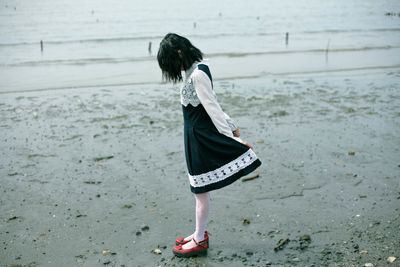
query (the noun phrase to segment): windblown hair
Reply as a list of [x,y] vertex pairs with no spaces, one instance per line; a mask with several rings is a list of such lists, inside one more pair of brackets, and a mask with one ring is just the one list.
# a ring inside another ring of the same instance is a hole
[[[181,71],[189,69],[193,64],[195,62],[203,60],[203,53],[199,49],[192,45],[190,41],[186,38],[173,33],[168,33],[163,39],[160,44],[159,51],[158,49],[157,59],[162,72],[163,79],[167,81],[171,81],[175,83],[182,80],[182,76]],[[181,56],[179,55],[178,50],[181,50]]]

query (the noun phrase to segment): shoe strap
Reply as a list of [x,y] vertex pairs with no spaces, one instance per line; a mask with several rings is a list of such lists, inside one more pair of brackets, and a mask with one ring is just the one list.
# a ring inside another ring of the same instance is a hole
[[198,242],[193,238],[192,240],[194,241],[196,245],[201,247],[206,248],[207,244],[207,240],[206,239],[202,241]]

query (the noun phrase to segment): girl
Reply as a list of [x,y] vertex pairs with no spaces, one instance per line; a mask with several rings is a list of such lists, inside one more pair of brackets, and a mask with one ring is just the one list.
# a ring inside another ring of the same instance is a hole
[[206,229],[210,207],[210,191],[222,188],[232,183],[241,177],[255,170],[261,163],[249,144],[241,140],[239,131],[229,116],[223,112],[217,101],[213,88],[212,77],[207,63],[203,61],[203,54],[199,49],[192,45],[188,39],[173,33],[168,33],[161,42],[157,57],[164,79],[175,83],[183,80],[181,71],[185,71],[185,80],[180,92],[184,121],[184,139],[185,153],[191,190],[194,194],[196,201],[196,228],[193,234],[185,238],[181,237],[176,240],[176,246],[172,249],[175,256],[184,257],[206,254],[209,244],[209,238]]

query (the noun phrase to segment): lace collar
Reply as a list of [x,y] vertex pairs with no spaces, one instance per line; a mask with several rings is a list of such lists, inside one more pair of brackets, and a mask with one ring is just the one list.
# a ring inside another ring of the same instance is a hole
[[190,104],[194,107],[198,106],[200,103],[200,101],[197,96],[194,86],[191,76],[194,71],[199,63],[200,62],[195,62],[189,69],[185,71],[185,80],[182,87],[181,88],[180,92],[181,104],[185,106],[185,107],[189,104]]
[[194,107],[198,106],[200,103],[200,101],[197,95],[191,76],[199,64],[207,64],[207,62],[203,61],[199,62],[194,62],[191,67],[187,70],[185,72],[185,80],[182,86],[180,91],[181,103],[183,105],[186,107],[189,103],[190,104]]

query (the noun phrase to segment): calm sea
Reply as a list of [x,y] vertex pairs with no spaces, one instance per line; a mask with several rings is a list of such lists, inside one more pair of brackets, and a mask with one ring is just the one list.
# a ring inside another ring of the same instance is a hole
[[[166,0],[147,1],[127,0],[114,1],[108,0],[34,0],[1,0],[0,5],[0,92],[123,85],[161,82],[161,75],[155,58],[160,40],[167,32],[175,32],[187,37],[211,59],[216,79],[223,79],[269,75],[285,75],[295,73],[314,73],[370,69],[400,69],[400,1],[396,0],[276,0],[272,1],[262,0],[237,1],[231,0],[198,1]],[[40,46],[43,41],[43,52]]]

